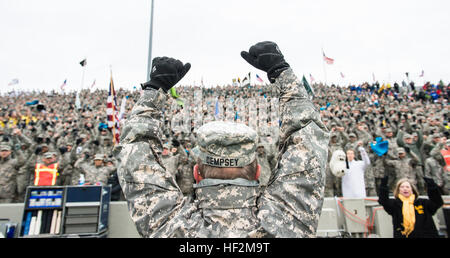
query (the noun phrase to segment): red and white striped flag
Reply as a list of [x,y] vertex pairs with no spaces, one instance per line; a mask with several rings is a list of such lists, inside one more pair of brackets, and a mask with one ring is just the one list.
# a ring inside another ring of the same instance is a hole
[[327,57],[323,51],[323,58],[326,63],[331,65],[332,64],[334,63],[334,59]]
[[119,143],[120,130],[118,114],[116,97],[116,93],[114,89],[114,85],[112,76],[111,74],[111,78],[109,92],[107,100],[107,107],[106,111],[107,115],[108,127],[112,129],[113,137],[113,141],[114,145]]
[[310,81],[312,82],[315,81],[314,77],[310,74],[309,73],[310,77]]
[[256,77],[259,82],[263,83],[263,81],[257,73],[256,76]]
[[61,90],[64,90],[65,85],[66,87],[67,79],[65,79],[63,83],[60,87]]

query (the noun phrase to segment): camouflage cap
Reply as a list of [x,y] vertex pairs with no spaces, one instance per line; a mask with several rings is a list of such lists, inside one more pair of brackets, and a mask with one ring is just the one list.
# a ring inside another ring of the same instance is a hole
[[434,133],[433,135],[432,133],[432,138],[439,138],[442,136],[438,133]]
[[347,136],[351,137],[355,137],[356,138],[357,137],[355,133],[351,133]]
[[407,133],[405,133],[403,137],[404,139],[411,138],[412,138],[412,135]]
[[392,128],[386,128],[385,131],[385,133],[393,133],[393,132]]
[[94,160],[104,160],[105,159],[105,155],[103,154],[97,154],[94,156]]
[[402,147],[398,147],[397,150],[398,153],[406,153],[405,149]]
[[0,147],[0,151],[10,151],[12,149],[11,146],[10,146],[6,144],[1,144]]
[[51,157],[56,156],[56,153],[54,152],[50,152],[50,151],[43,154],[44,158],[53,158]]
[[243,167],[254,161],[256,157],[257,138],[258,136],[255,130],[241,123],[236,123],[220,121],[215,121],[206,124],[199,128],[197,134],[198,140],[197,144],[198,152],[198,157],[202,162],[203,164],[218,167]]

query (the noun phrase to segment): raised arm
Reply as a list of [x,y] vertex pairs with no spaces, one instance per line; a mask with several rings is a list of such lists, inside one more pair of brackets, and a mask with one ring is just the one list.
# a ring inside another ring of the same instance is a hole
[[157,231],[164,227],[181,208],[185,199],[174,178],[164,167],[161,161],[160,154],[162,153],[161,130],[164,126],[164,122],[162,118],[162,109],[166,101],[167,91],[186,74],[190,67],[189,63],[183,66],[179,60],[165,58],[154,58],[153,63],[153,68],[150,82],[143,84],[143,93],[135,105],[127,122],[121,132],[120,142],[115,151],[119,166],[117,171],[121,187],[127,200],[130,213],[140,235],[145,237],[160,236]]
[[438,185],[436,184],[432,178],[423,177],[427,187],[427,192],[429,199],[427,203],[427,207],[424,207],[431,213],[429,214],[434,215],[439,208],[444,204],[442,197],[439,191]]
[[370,164],[371,164],[370,159],[364,147],[360,146],[358,149],[360,152],[362,159],[364,163],[363,169],[365,170]]
[[249,53],[245,52],[241,54],[250,64],[267,72],[269,79],[279,91],[279,98],[281,119],[278,164],[271,181],[260,199],[258,215],[262,228],[272,236],[283,237],[314,237],[323,203],[323,199],[325,180],[325,172],[328,152],[329,132],[321,120],[319,112],[310,99],[304,86],[298,79],[283,57],[275,43],[269,42],[263,42],[251,47]]

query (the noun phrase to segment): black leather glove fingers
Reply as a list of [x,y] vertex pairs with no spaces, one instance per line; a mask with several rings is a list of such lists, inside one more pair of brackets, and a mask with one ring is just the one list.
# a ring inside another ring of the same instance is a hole
[[273,83],[277,77],[281,74],[281,72],[289,68],[289,64],[285,60],[283,55],[279,49],[276,43],[268,41],[263,41],[265,42],[260,42],[250,47],[249,52],[243,51],[241,53],[242,58],[246,60],[250,64],[256,68],[265,71],[267,74],[269,81]]
[[150,88],[157,89],[162,88],[166,93],[178,82],[184,77],[191,67],[190,63],[183,64],[181,61],[173,58],[165,57],[157,57],[153,59],[152,66],[152,70],[150,76],[150,81],[147,82],[141,85],[143,90]]

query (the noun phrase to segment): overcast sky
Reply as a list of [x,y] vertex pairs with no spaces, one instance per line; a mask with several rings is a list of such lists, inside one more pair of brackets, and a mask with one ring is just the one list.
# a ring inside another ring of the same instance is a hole
[[[372,81],[372,72],[381,83],[405,80],[405,72],[409,72],[412,80],[422,83],[423,79],[436,82],[442,78],[447,84],[450,79],[450,1],[442,0],[379,0],[375,1],[357,0],[348,1],[318,0],[311,1],[235,0],[220,1],[216,0],[155,0],[154,7],[153,42],[153,56],[170,56],[192,64],[191,70],[179,84],[199,84],[202,78],[206,85],[223,85],[231,83],[233,78],[243,78],[251,71],[253,83],[257,73],[267,82],[265,73],[254,69],[240,57],[240,52],[260,41],[270,40],[278,44],[287,61],[298,75],[312,76],[318,81],[324,81],[326,76],[327,82],[344,84]],[[87,57],[87,64],[83,84],[85,88],[90,87],[95,79],[95,88],[108,89],[111,67],[116,88],[120,87],[130,89],[146,81],[151,1],[85,0],[0,0],[0,86],[2,90],[16,88],[41,89],[58,89],[67,78],[67,89],[78,89],[82,87],[82,68],[78,62]],[[322,47],[328,57],[335,59],[335,64],[323,66]],[[20,84],[8,86],[11,81],[17,78]],[[425,78],[418,77],[423,69]],[[346,77],[341,79],[340,72]]]

